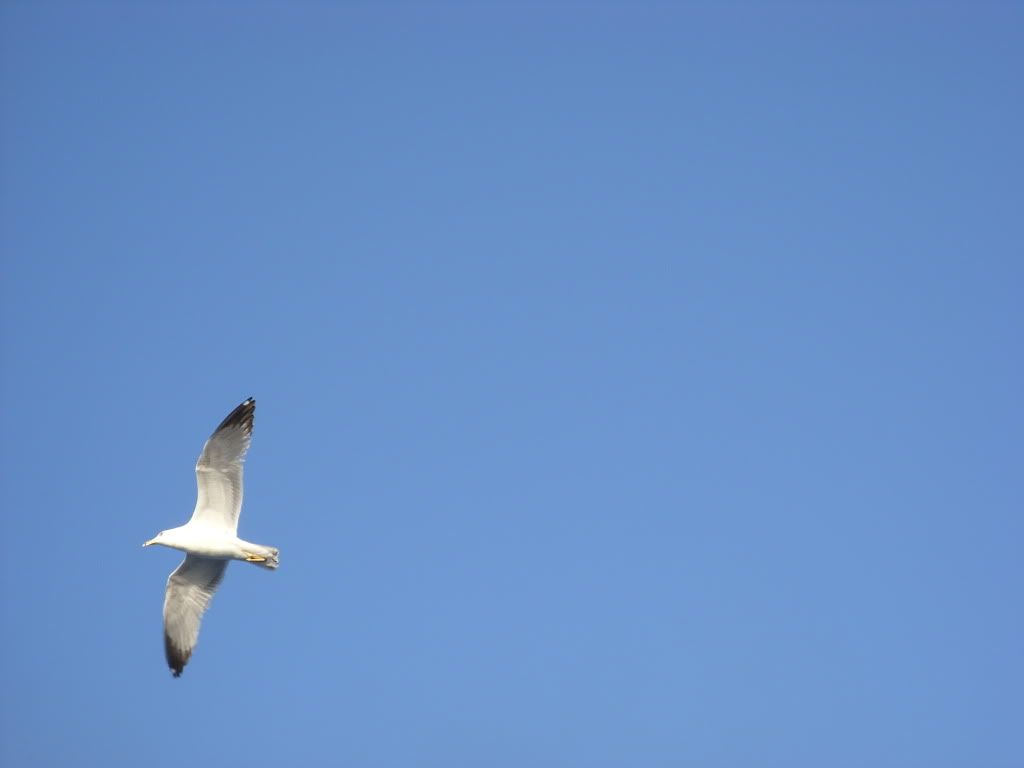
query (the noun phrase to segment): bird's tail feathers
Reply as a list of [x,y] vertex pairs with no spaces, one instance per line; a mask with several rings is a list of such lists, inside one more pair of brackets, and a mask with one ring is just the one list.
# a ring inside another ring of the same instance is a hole
[[251,549],[253,557],[247,557],[247,561],[266,569],[273,570],[277,568],[279,564],[279,550],[274,547],[259,545],[251,545],[247,550]]

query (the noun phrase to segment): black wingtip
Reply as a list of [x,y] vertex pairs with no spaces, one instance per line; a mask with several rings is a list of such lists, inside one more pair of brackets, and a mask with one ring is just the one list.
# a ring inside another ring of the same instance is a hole
[[216,432],[227,427],[237,426],[241,426],[247,433],[251,434],[253,426],[255,403],[254,398],[249,397],[234,409],[220,424],[214,432]]
[[172,672],[175,678],[180,677],[191,656],[191,651],[183,651],[177,648],[165,632],[164,636],[165,654],[168,665]]

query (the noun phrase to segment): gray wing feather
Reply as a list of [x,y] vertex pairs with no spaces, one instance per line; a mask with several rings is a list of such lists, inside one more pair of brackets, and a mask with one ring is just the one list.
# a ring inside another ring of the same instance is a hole
[[168,664],[176,677],[180,676],[196,645],[202,617],[223,577],[228,561],[209,558],[188,554],[176,570],[170,575],[167,584],[163,614],[164,622],[165,651]]
[[228,415],[207,441],[196,465],[197,487],[197,503],[190,522],[198,521],[236,531],[243,498],[243,463],[252,438],[255,403],[250,397]]

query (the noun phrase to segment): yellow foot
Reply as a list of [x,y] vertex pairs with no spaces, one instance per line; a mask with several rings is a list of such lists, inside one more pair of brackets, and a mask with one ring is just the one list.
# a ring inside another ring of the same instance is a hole
[[256,563],[261,562],[265,562],[267,558],[247,552],[242,553],[246,555],[245,560],[248,562],[254,562]]

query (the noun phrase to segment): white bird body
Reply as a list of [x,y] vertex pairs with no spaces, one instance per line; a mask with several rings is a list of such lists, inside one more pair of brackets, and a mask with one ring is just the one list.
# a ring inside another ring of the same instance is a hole
[[196,466],[197,486],[197,502],[191,518],[185,525],[163,531],[143,545],[160,545],[184,551],[187,556],[168,579],[164,604],[165,654],[175,677],[180,676],[197,642],[201,618],[221,581],[229,560],[243,560],[271,570],[278,568],[278,549],[242,540],[236,534],[243,496],[243,463],[251,441],[255,403],[250,397],[229,414],[206,442]]
[[176,549],[192,554],[217,559],[251,561],[251,555],[265,549],[273,549],[241,539],[233,534],[226,535],[224,529],[199,523],[191,523],[161,532],[157,538],[148,543],[157,544]]

